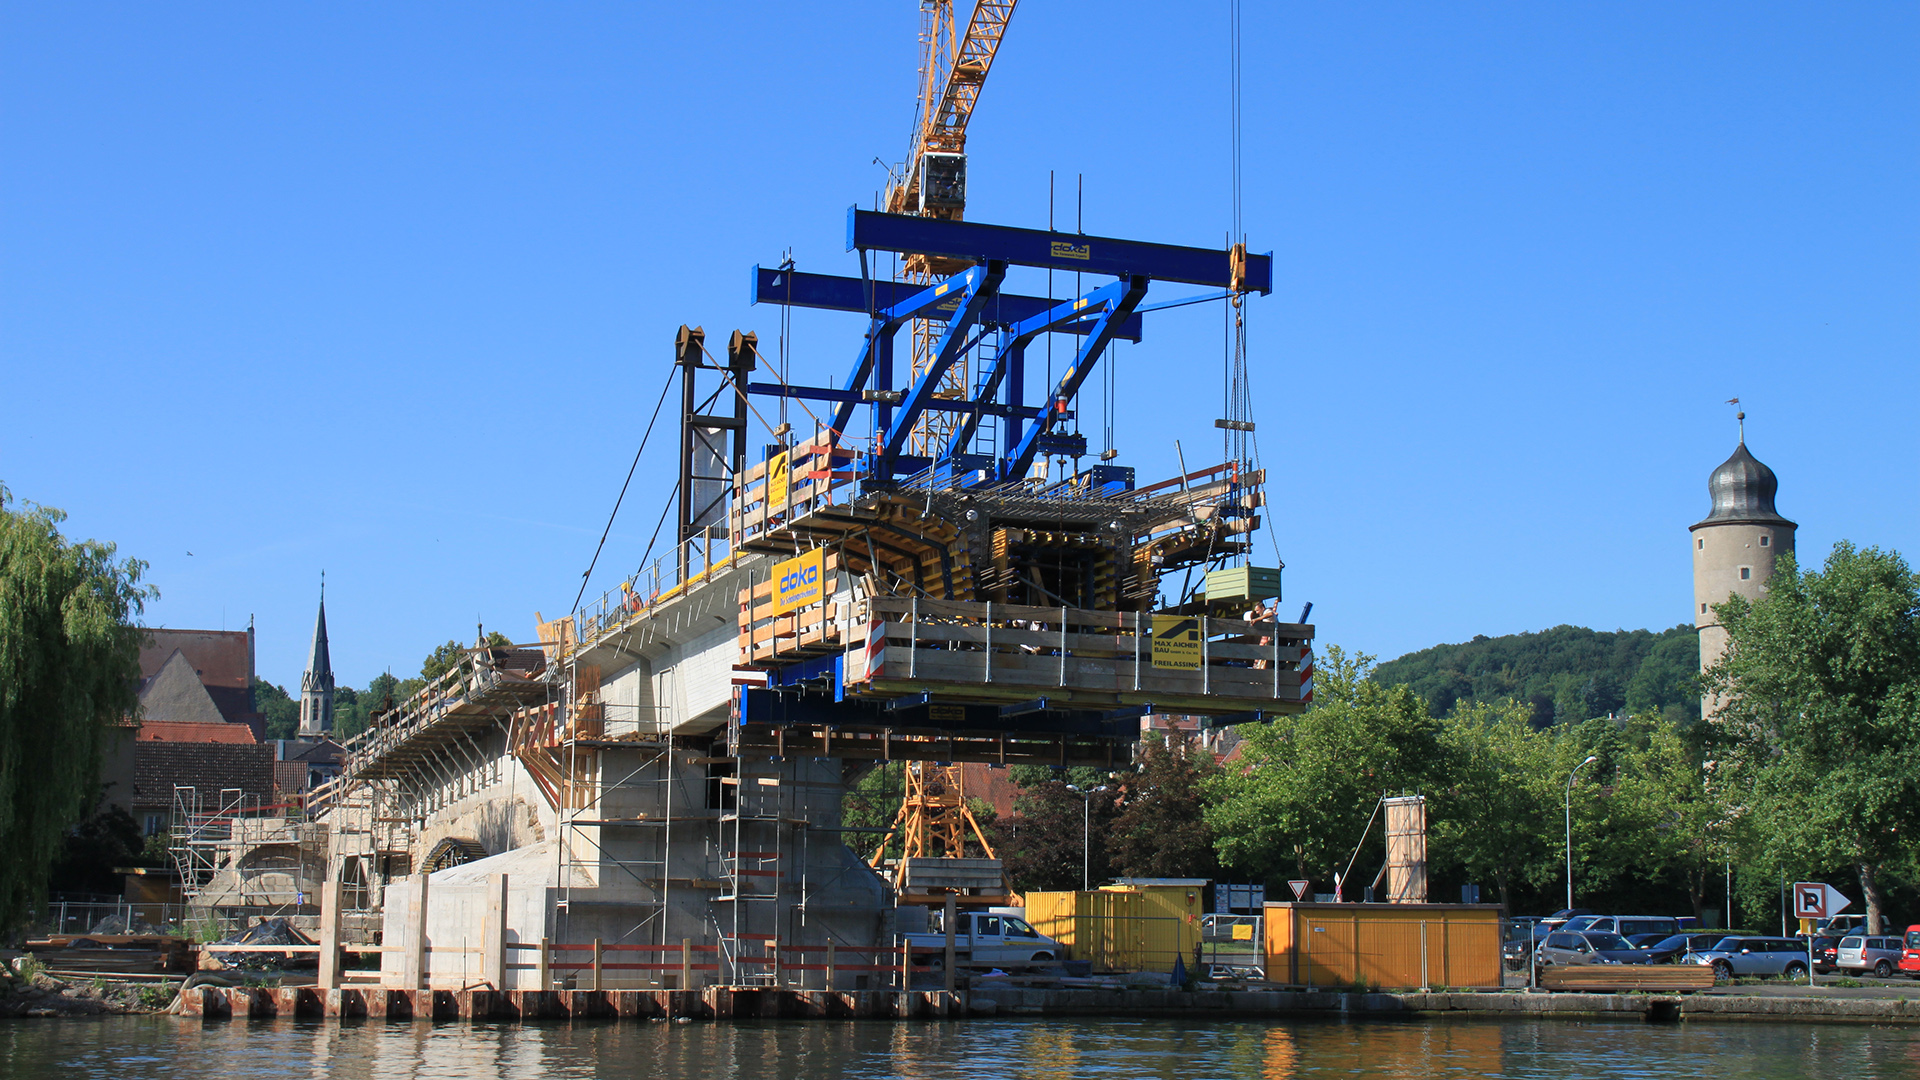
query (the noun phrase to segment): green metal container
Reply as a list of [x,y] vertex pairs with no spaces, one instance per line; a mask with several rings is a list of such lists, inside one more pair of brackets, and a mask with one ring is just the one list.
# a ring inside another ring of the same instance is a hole
[[1281,569],[1248,566],[1207,571],[1205,585],[1205,594],[1208,602],[1276,599],[1281,597]]

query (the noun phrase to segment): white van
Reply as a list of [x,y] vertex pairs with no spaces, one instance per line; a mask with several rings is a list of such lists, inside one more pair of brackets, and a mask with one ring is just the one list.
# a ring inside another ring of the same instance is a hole
[[1573,921],[1585,924],[1576,928],[1581,931],[1595,931],[1610,932],[1629,939],[1635,935],[1657,933],[1669,936],[1679,932],[1678,918],[1670,917],[1644,916],[1587,916]]

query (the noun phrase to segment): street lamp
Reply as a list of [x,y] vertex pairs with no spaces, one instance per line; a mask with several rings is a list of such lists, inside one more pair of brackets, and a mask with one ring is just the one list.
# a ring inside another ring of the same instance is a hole
[[1071,784],[1065,784],[1066,789],[1079,795],[1083,800],[1083,891],[1090,891],[1090,798],[1093,793],[1105,791],[1107,786],[1103,785],[1088,791]]
[[1566,783],[1565,802],[1567,850],[1567,882],[1566,907],[1570,912],[1573,907],[1573,865],[1571,837],[1570,791],[1572,782],[1580,769],[1597,761],[1597,756],[1590,755],[1570,772]]

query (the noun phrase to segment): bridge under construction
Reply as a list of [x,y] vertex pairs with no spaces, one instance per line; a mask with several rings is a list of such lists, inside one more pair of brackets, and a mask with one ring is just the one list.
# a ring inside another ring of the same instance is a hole
[[[965,221],[965,121],[1013,4],[980,2],[962,36],[946,2],[929,4],[927,85],[912,153],[880,210],[849,212],[845,274],[751,267],[754,303],[846,313],[851,365],[826,385],[805,385],[762,356],[756,334],[735,331],[723,345],[690,325],[674,334],[669,383],[679,382],[675,545],[599,598],[538,626],[526,647],[477,647],[350,742],[342,774],[310,802],[328,855],[317,910],[324,935],[380,935],[387,986],[548,989],[588,968],[611,986],[882,986],[899,974],[898,934],[921,927],[926,905],[988,906],[1011,899],[1000,864],[956,827],[928,828],[960,801],[957,764],[1127,767],[1145,716],[1167,712],[1230,725],[1301,710],[1312,700],[1312,626],[1279,621],[1280,566],[1253,566],[1251,541],[1268,507],[1266,474],[1249,450],[1243,305],[1272,290],[1272,259],[1240,244],[1206,248]],[[1144,484],[1076,429],[1080,395],[1116,340],[1141,340],[1156,309],[1219,302],[1231,315],[1229,415],[1217,420],[1227,459]],[[910,762],[915,781],[893,831],[877,837],[844,824],[841,804],[848,787],[887,762]],[[1064,300],[1008,291],[1009,274],[1068,271],[1094,287]],[[1049,340],[1069,355],[1059,376],[1040,379],[1028,351]]]

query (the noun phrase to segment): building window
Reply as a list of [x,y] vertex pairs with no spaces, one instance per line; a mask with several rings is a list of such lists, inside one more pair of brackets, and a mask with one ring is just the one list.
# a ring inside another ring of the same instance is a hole
[[1700,603],[1700,613],[1703,614],[1707,613],[1708,606],[1706,603]]
[[143,831],[145,836],[153,836],[159,834],[164,828],[164,815],[157,813],[147,813],[143,819]]
[[1744,566],[1739,568],[1739,575],[1741,580],[1749,580],[1751,577],[1751,567]]
[[1770,536],[1762,535],[1759,539],[1759,545],[1763,548],[1770,547]]

